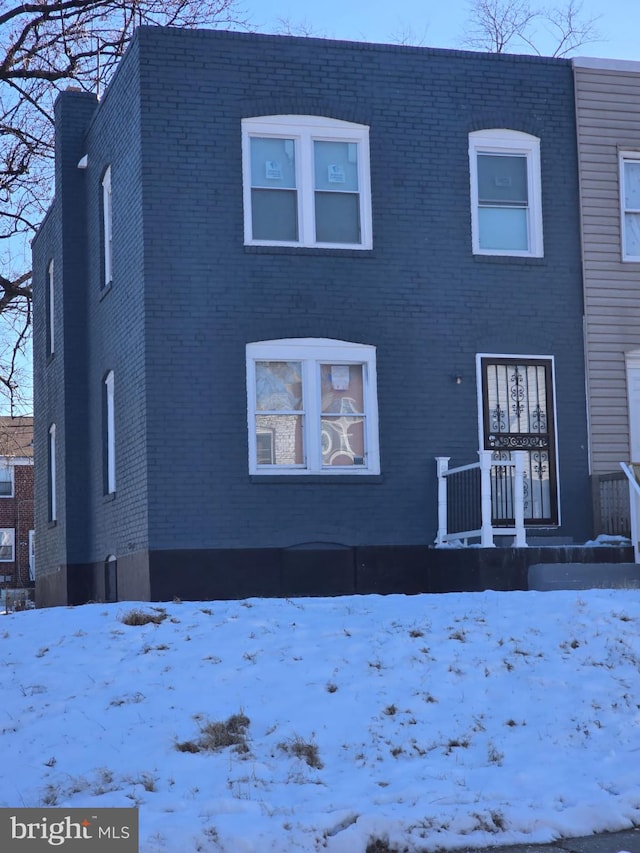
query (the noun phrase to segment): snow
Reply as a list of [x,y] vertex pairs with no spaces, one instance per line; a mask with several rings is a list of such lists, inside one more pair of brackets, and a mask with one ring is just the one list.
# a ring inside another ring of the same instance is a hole
[[[2,676],[0,806],[140,807],[141,853],[328,851],[332,853],[362,853],[375,838],[412,850],[539,842],[629,828],[640,823],[640,590],[466,593],[462,594],[248,601],[96,604],[10,614],[0,618]],[[246,745],[196,751],[206,724],[246,718]],[[122,620],[135,608],[159,617],[159,624],[127,625]]]

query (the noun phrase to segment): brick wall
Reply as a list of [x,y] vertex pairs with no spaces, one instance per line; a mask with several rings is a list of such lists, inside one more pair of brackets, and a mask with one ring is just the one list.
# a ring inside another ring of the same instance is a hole
[[[91,122],[74,143],[74,155],[88,154],[88,169],[61,177],[56,197],[81,181],[86,252],[65,274],[66,305],[77,296],[65,327],[65,398],[62,411],[65,453],[74,453],[66,474],[67,559],[82,563],[154,549],[282,547],[316,540],[354,545],[430,545],[436,533],[435,455],[446,455],[459,464],[474,461],[478,445],[475,357],[477,352],[555,356],[562,534],[581,541],[590,535],[582,330],[582,303],[573,91],[570,65],[566,61],[231,33],[142,28]],[[382,476],[368,481],[261,481],[248,475],[245,351],[248,342],[291,337],[326,337],[376,346]],[[307,113],[363,123],[370,127],[373,250],[357,251],[243,247],[241,119],[249,116]],[[471,254],[468,133],[492,126],[524,131],[540,137],[545,254],[543,259],[480,257]],[[117,495],[104,498],[102,384],[106,371],[115,371]],[[108,292],[101,290],[100,180],[107,165],[112,165],[114,281]],[[61,379],[49,366],[50,379],[36,378],[41,454],[46,420],[52,418]],[[36,247],[36,269],[43,270],[61,220],[56,209]],[[42,296],[36,303],[36,347],[42,347]]]

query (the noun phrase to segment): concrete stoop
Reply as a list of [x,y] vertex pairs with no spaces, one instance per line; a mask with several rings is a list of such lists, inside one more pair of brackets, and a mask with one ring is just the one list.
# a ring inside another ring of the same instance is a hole
[[566,562],[562,563],[538,563],[530,565],[528,571],[528,590],[544,591],[600,588],[623,589],[640,589],[640,564],[624,562],[618,563],[597,562],[591,563]]

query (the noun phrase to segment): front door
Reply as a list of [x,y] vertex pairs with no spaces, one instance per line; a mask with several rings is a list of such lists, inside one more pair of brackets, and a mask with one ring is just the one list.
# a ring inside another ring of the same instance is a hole
[[[493,460],[511,461],[511,451],[520,450],[527,452],[524,480],[524,513],[526,525],[552,526],[558,524],[558,508],[555,445],[555,412],[553,392],[553,362],[551,358],[531,358],[488,356],[480,358],[482,400],[482,447],[493,452]],[[494,526],[512,526],[514,522],[513,499],[513,467],[497,465],[492,467],[492,519]]]

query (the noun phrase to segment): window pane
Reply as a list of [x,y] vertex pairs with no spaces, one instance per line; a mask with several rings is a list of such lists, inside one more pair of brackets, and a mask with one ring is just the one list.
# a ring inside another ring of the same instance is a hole
[[12,495],[12,480],[11,467],[0,463],[0,496]]
[[293,139],[263,138],[252,137],[250,141],[251,153],[251,175],[252,187],[291,189],[296,189],[295,174],[295,144]]
[[625,216],[625,255],[640,258],[640,214],[628,213]]
[[[269,415],[256,415],[257,464],[294,465],[303,464],[304,460],[302,433],[302,415]],[[269,434],[269,449],[270,459],[266,462],[265,451],[266,441],[263,436]]]
[[640,210],[640,161],[624,161],[624,175],[625,209]]
[[478,197],[480,203],[526,204],[528,200],[527,183],[527,159],[525,155],[510,155],[478,154],[477,164],[478,174]]
[[13,548],[13,540],[14,542],[13,530],[5,530],[0,533],[0,560],[11,561],[14,559]]
[[256,362],[256,409],[260,411],[302,411],[302,392],[301,363],[296,361],[286,362],[262,362]]
[[364,465],[364,417],[340,417],[322,417],[321,424],[322,459],[323,466]]
[[321,369],[321,413],[336,413],[350,415],[364,413],[363,390],[363,368],[362,364],[354,365],[334,365],[322,364]]
[[318,242],[359,244],[361,240],[360,233],[359,195],[354,193],[338,193],[315,192],[316,239]]
[[297,213],[297,191],[284,190],[284,191],[277,190],[253,189],[252,194],[252,238],[256,240],[275,240],[291,242],[298,242]]
[[529,250],[528,239],[528,213],[526,209],[506,208],[480,207],[478,211],[479,235],[479,243],[480,249],[497,249],[502,250],[525,251]]
[[358,192],[357,143],[314,141],[315,178],[315,189],[346,192]]

